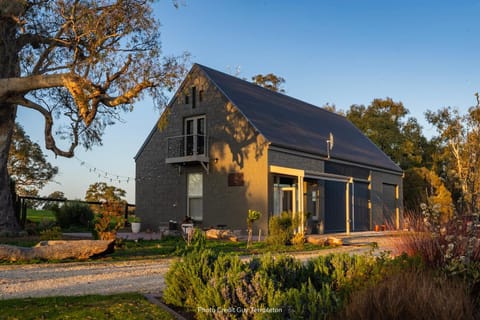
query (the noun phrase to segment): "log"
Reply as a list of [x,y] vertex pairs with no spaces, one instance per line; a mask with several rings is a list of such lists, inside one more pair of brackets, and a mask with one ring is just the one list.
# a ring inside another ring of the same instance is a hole
[[315,236],[307,236],[306,239],[307,242],[315,245],[328,246],[342,246],[344,241],[340,238],[335,237],[331,236],[321,236],[323,237]]
[[207,239],[228,240],[233,242],[237,242],[238,241],[238,237],[234,235],[233,231],[228,230],[210,229],[206,231],[206,239]]
[[53,260],[74,259],[83,260],[91,258],[91,257],[113,252],[114,240],[55,240],[53,241],[43,241],[32,247],[21,247],[9,245],[0,245],[0,260],[13,262],[16,261],[26,261],[35,259],[46,260]]

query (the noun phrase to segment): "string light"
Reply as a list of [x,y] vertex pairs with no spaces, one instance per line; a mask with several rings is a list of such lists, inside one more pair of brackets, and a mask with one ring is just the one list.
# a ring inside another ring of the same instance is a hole
[[110,180],[110,182],[116,181],[120,184],[125,183],[130,183],[131,181],[135,181],[136,179],[132,177],[120,175],[116,173],[112,173],[105,170],[99,168],[94,165],[76,157],[74,158],[79,162],[82,167],[87,167],[90,173],[95,173],[98,177],[100,179],[104,178],[106,181]]
[[79,162],[82,167],[88,168],[89,172],[97,175],[99,179],[101,179],[112,182],[118,182],[119,185],[124,183],[128,184],[132,182],[139,181],[153,180],[157,180],[162,177],[153,175],[149,176],[137,177],[124,176],[117,173],[112,173],[99,168],[92,164],[86,161],[82,160],[75,156],[75,159]]

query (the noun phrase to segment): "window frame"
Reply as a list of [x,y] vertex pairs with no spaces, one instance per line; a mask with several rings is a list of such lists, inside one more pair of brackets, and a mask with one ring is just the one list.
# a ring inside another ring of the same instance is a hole
[[[203,220],[203,209],[204,187],[204,174],[201,172],[191,172],[186,175],[187,182],[186,189],[187,198],[186,196],[187,206],[187,213],[186,215],[196,222],[202,222]],[[193,199],[198,200],[198,199],[202,200],[201,207],[201,217],[199,220],[198,216],[194,217],[192,217],[191,212],[191,200]],[[191,181],[193,181],[189,178],[195,175],[196,175],[200,177],[200,193],[197,193],[191,194]]]

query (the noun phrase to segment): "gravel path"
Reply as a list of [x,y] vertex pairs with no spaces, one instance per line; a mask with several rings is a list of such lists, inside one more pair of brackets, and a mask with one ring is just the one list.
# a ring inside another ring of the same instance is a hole
[[[85,262],[50,264],[12,265],[0,265],[0,299],[55,296],[73,296],[91,294],[108,294],[129,292],[152,293],[158,293],[164,289],[164,277],[174,259],[159,259],[155,260],[125,261],[121,262]],[[374,251],[391,250],[394,237],[350,237],[348,245],[326,250],[298,253],[293,254],[300,260],[306,260],[319,255],[324,255],[334,252],[345,252],[360,254],[370,250],[368,243],[377,242],[380,248]]]
[[164,286],[164,276],[173,260],[169,259],[118,262],[98,263],[75,263],[47,264],[0,266],[0,299],[55,296],[71,296],[91,294],[109,294],[127,292],[135,292],[148,293],[161,291]]

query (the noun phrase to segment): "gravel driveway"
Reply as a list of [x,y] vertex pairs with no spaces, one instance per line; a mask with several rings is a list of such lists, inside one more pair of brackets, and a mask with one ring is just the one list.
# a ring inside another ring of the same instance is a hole
[[[158,293],[164,289],[164,277],[169,267],[175,259],[159,259],[155,260],[125,261],[121,262],[87,262],[48,264],[14,265],[0,265],[0,299],[55,296],[73,296],[91,294],[108,294],[129,292],[152,293]],[[335,252],[346,252],[360,254],[370,250],[369,243],[377,242],[380,248],[375,251],[390,250],[394,238],[377,234],[372,237],[363,235],[363,236],[352,236],[346,241],[349,245],[326,250],[298,253],[293,254],[300,260],[306,260],[319,255],[323,255]]]
[[174,259],[163,259],[159,260],[150,260],[102,263],[78,263],[44,264],[0,266],[0,299],[55,296],[71,296],[91,294],[109,294],[127,292],[155,293],[161,291],[164,285],[164,276],[173,260]]

